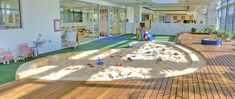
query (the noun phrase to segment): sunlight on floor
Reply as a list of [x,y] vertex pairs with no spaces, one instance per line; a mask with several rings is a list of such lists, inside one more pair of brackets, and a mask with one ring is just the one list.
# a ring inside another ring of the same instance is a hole
[[100,51],[101,50],[91,50],[93,51],[88,51],[82,52],[77,55],[74,56],[68,59],[72,60],[71,59],[73,60],[82,58],[92,54],[94,54]]
[[186,52],[188,53],[192,60],[193,61],[199,61],[199,59],[196,54],[195,54],[191,51],[187,49],[184,47],[177,45],[175,46],[179,48],[180,48]]
[[165,77],[177,76],[182,75],[188,74],[191,73],[195,72],[200,68],[187,68],[185,69],[180,71],[178,70],[164,70],[160,71],[160,74],[165,75]]
[[22,78],[34,75],[42,73],[54,68],[58,67],[56,66],[45,66],[38,68],[29,70],[22,72],[21,72],[17,74],[21,74],[21,78]]
[[98,58],[102,59],[116,53],[122,51],[119,49],[110,49],[112,50],[108,50],[104,52],[103,52],[98,55],[88,59],[92,60],[97,60]]
[[59,80],[73,73],[73,72],[77,72],[76,71],[86,67],[87,66],[83,66],[79,65],[77,66],[71,66],[64,68],[60,69],[59,71],[51,73],[45,76],[40,77],[39,79],[43,79],[48,80],[48,79],[53,80]]

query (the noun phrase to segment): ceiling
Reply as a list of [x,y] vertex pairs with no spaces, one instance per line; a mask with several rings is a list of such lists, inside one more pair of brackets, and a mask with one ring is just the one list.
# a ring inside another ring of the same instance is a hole
[[[107,1],[115,3],[120,5],[131,6],[141,6],[145,8],[150,9],[154,11],[156,11],[162,14],[187,14],[192,13],[196,11],[200,11],[202,12],[206,10],[207,9],[207,5],[215,4],[220,0],[105,0],[103,1]],[[80,0],[60,0],[61,2],[61,7],[69,9],[76,9],[91,10],[94,4],[90,4],[86,3],[78,2]]]
[[104,0],[107,1],[113,2],[115,3],[125,5],[145,5],[143,6],[150,5],[152,6],[157,5],[202,5],[213,4],[217,3],[215,2],[220,0]]
[[71,0],[60,0],[60,6],[65,9],[76,9],[87,10],[91,10],[92,8],[92,4],[85,3],[73,1]]
[[138,6],[142,6],[146,8],[150,9],[154,11],[158,11],[159,13],[166,14],[186,14],[191,13],[195,11],[202,10],[202,11],[206,10],[207,6],[208,5],[215,4],[220,0],[105,0],[108,1],[113,2],[119,4],[128,6],[132,6],[136,5]]

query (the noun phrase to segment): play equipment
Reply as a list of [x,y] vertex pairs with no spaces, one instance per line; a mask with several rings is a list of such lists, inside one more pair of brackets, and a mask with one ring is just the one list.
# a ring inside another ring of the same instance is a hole
[[203,39],[202,41],[201,39],[201,44],[206,45],[222,45],[222,41],[220,40],[215,40]]
[[96,65],[103,65],[104,63],[98,56],[98,59],[96,63],[98,64]]
[[66,68],[63,70],[80,70],[80,68],[76,67],[72,68]]
[[179,55],[176,51],[174,54],[175,56]]
[[87,64],[88,67],[94,67],[94,65],[92,64]]
[[122,66],[122,64],[121,63],[117,63],[116,66],[119,67],[117,66]]
[[106,65],[104,63],[102,66],[102,72],[105,72],[105,69],[107,69]]
[[114,58],[114,56],[112,55],[109,57]]
[[129,58],[128,56],[127,60],[128,62],[132,62],[133,61],[130,56]]
[[118,66],[122,66],[121,61],[120,59],[116,65],[118,68]]
[[160,57],[159,57],[156,62],[157,63],[159,63],[163,61],[164,60]]
[[140,23],[139,28],[137,28],[137,34],[136,32],[137,36],[137,40],[144,41],[153,41],[154,39],[154,37],[152,35],[151,26],[150,28],[147,26],[145,26],[145,23]]

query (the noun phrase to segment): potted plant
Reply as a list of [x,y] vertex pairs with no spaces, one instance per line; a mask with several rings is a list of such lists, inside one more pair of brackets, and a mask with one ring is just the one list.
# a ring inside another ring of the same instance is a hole
[[194,27],[192,27],[191,30],[192,33],[194,33],[198,30]]

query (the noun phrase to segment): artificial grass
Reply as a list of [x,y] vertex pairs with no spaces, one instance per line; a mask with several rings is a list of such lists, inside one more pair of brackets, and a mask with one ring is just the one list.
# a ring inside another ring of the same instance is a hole
[[[71,52],[86,51],[90,50],[103,49],[123,48],[126,48],[130,46],[128,44],[133,41],[136,41],[136,39],[135,35],[128,34],[126,35],[121,36],[124,37],[128,38],[128,40],[124,40],[120,42],[101,42],[103,43],[96,42],[94,41],[86,44],[80,45],[79,46],[77,49],[71,48],[67,48],[60,50],[55,51],[46,53],[44,54],[39,55],[37,58],[40,58],[50,55],[62,53]],[[16,71],[20,65],[21,65],[29,61],[36,59],[36,58],[31,58],[29,59],[24,61],[16,62],[18,63],[13,63],[13,62],[7,65],[0,65],[0,84],[2,84],[15,80]],[[154,36],[157,41],[173,41],[175,38],[175,36],[162,36],[155,35],[157,36]]]
[[154,35],[155,40],[160,41],[174,41],[174,40],[176,36],[172,36],[162,35]]

